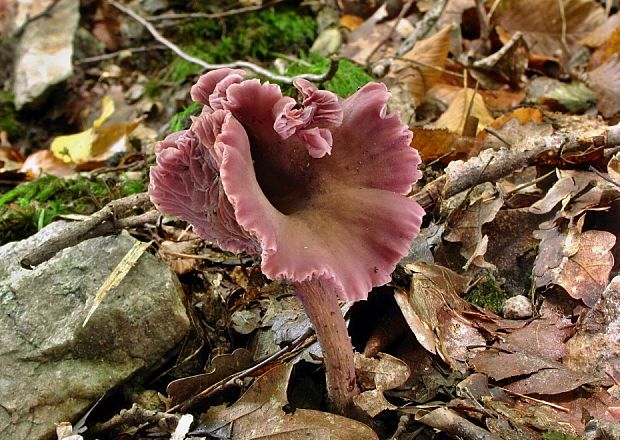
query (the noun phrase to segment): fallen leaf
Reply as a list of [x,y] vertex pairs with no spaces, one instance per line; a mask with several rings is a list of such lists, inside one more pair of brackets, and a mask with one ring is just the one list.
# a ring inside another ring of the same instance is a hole
[[462,243],[461,254],[467,261],[464,267],[466,269],[472,264],[479,267],[490,268],[494,266],[485,261],[484,256],[486,252],[488,236],[482,234],[482,226],[486,223],[491,222],[504,203],[502,195],[490,184],[484,184],[477,187],[473,190],[468,200],[459,200],[456,208],[451,213],[448,223],[447,231],[443,237],[446,241]]
[[171,400],[171,407],[179,404],[221,380],[229,376],[252,366],[254,361],[250,352],[243,348],[239,348],[228,354],[216,355],[211,361],[210,370],[208,373],[190,376],[175,380],[169,383],[166,390]]
[[478,132],[492,122],[493,118],[487,109],[483,98],[479,93],[475,92],[471,89],[461,89],[455,96],[446,110],[434,124],[434,128],[445,128],[456,133],[462,133],[467,116],[472,116],[478,118]]
[[76,172],[71,166],[55,156],[50,150],[40,150],[29,155],[22,165],[19,171],[26,173],[30,179],[34,179],[44,174],[51,174],[60,177],[71,177],[75,176]]
[[[563,22],[558,0],[542,0],[535,2],[520,0],[503,3],[509,6],[503,10],[497,19],[498,24],[506,31],[505,35],[500,31],[500,36],[505,43],[516,31],[522,32],[531,52],[548,56],[556,56],[563,51],[562,36]],[[565,21],[565,38],[569,58],[579,46],[579,41],[587,36],[605,22],[606,16],[603,8],[595,0],[563,0],[563,5]]]
[[349,30],[349,31],[353,31],[364,23],[364,19],[356,15],[345,14],[341,16],[339,22],[341,26]]
[[447,129],[417,128],[413,128],[413,138],[411,146],[418,150],[424,162],[427,162],[445,156],[451,159],[458,158],[465,158],[472,149],[473,139],[464,137]]
[[288,403],[286,394],[293,363],[276,366],[258,378],[242,396],[239,400],[229,407],[223,405],[210,408],[201,418],[200,429],[217,439],[246,440],[261,438],[262,439],[320,440],[324,439],[345,440],[378,439],[377,435],[370,427],[357,421],[333,414],[313,410],[297,409],[292,413],[285,413],[283,407]]
[[417,42],[413,48],[399,59],[395,60],[385,80],[392,85],[391,82],[404,85],[413,98],[414,105],[419,106],[425,99],[428,90],[436,84],[442,75],[442,70],[445,66],[450,44],[450,27],[446,26],[429,38]]
[[615,181],[616,183],[620,184],[620,153],[616,153],[610,160],[608,163],[608,171],[609,177]]
[[542,229],[535,232],[535,237],[541,239],[539,247],[540,251],[536,258],[533,271],[536,287],[538,288],[553,284],[563,287],[571,297],[582,300],[588,307],[594,306],[605,288],[614,262],[611,252],[616,240],[614,235],[605,231],[592,230],[581,232],[583,218],[582,216],[574,227],[564,228],[560,225],[552,226],[551,221],[546,224],[547,229]]
[[556,111],[563,110],[575,113],[584,111],[593,106],[597,100],[595,94],[583,83],[578,81],[574,81],[568,84],[563,84],[541,97],[540,102],[545,105]]
[[458,274],[445,267],[423,263],[412,263],[405,266],[406,271],[413,272],[410,291],[407,298],[402,292],[395,296],[406,320],[421,345],[431,353],[436,353],[454,369],[461,372],[466,369],[464,361],[472,355],[466,347],[484,345],[486,341],[471,322],[463,316],[462,312],[472,307],[460,297],[467,289],[469,279]]
[[355,353],[355,364],[358,382],[365,389],[376,389],[384,391],[393,389],[403,384],[408,378],[410,374],[409,367],[402,361],[395,357],[385,353],[380,353],[375,357],[371,358],[367,357],[362,354]]
[[605,62],[616,53],[620,52],[620,17],[618,13],[611,17],[616,18],[617,26],[611,34],[610,33],[604,42],[598,49],[596,49],[590,58],[589,65],[592,69],[599,66]]
[[584,384],[594,381],[597,378],[582,375],[567,368],[558,362],[549,360],[523,350],[512,352],[501,346],[477,353],[470,362],[477,372],[486,374],[495,380],[500,381],[513,378],[518,379],[504,386],[509,390],[522,394],[558,394],[570,391]]
[[598,98],[597,107],[600,113],[608,119],[620,111],[620,54],[615,54],[604,63],[597,68],[588,72],[588,84],[592,89]]
[[102,113],[87,130],[75,134],[55,137],[50,148],[56,157],[67,163],[81,164],[88,162],[102,161],[116,153],[126,151],[127,135],[133,131],[140,122],[140,118],[132,121],[123,121],[107,125],[103,125],[112,116],[115,110],[114,100],[107,95],[102,100]]
[[605,23],[598,27],[581,40],[580,43],[586,46],[592,47],[596,48],[603,45],[620,26],[620,14],[617,13],[610,16],[606,19]]
[[620,323],[620,276],[616,276],[605,289],[600,298],[578,323],[576,333],[567,343],[567,355],[564,362],[571,368],[582,371],[593,371],[603,375],[606,371],[620,370],[620,345],[618,341],[618,323]]

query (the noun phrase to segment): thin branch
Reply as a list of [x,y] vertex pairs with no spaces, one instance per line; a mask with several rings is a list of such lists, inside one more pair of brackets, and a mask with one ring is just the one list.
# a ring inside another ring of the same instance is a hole
[[166,413],[181,412],[186,412],[197,404],[201,402],[215,392],[227,388],[234,386],[238,386],[240,381],[245,378],[251,376],[255,373],[265,368],[287,354],[293,352],[299,352],[309,346],[317,340],[313,328],[309,328],[306,332],[293,341],[288,345],[249,368],[240,372],[235,373],[217,382],[190,398],[170,408]]
[[152,22],[156,21],[200,18],[213,19],[227,17],[260,10],[269,7],[273,6],[284,1],[285,0],[274,0],[274,1],[261,4],[255,5],[214,13],[203,13],[199,12],[191,13],[177,13],[149,16],[147,19]]
[[123,215],[136,209],[145,209],[153,208],[147,193],[141,193],[112,201],[82,222],[77,222],[70,224],[61,232],[35,249],[20,261],[22,267],[30,269],[48,260],[61,250],[75,245],[87,239],[99,236],[111,234],[124,228],[134,227],[146,223],[155,221],[160,214],[157,210],[152,209],[142,214],[130,217],[117,219]]
[[405,39],[396,52],[396,55],[400,56],[412,49],[417,41],[425,38],[430,31],[440,18],[447,4],[447,0],[438,0],[432,3],[432,6],[425,14],[421,21],[417,23],[415,30]]
[[167,39],[148,21],[130,9],[113,0],[109,3],[144,26],[151,34],[155,39],[167,47],[180,57],[189,62],[200,66],[205,70],[213,70],[221,68],[246,68],[262,76],[271,81],[288,84],[292,84],[294,79],[301,78],[318,83],[328,80],[330,73],[333,77],[334,66],[338,61],[332,58],[332,64],[325,74],[304,74],[293,77],[289,77],[276,74],[268,70],[253,63],[242,61],[236,61],[232,63],[222,64],[210,64],[200,59],[190,55],[181,50],[178,46]]
[[410,9],[413,4],[413,0],[408,0],[403,6],[400,11],[399,14],[395,20],[393,25],[387,35],[379,41],[367,57],[365,65],[369,65],[371,60],[373,56],[392,36],[397,27],[401,20],[405,15],[406,12]]
[[111,59],[115,58],[120,55],[128,53],[134,53],[145,52],[153,50],[166,50],[168,47],[161,45],[152,45],[154,46],[149,46],[130,48],[124,49],[109,53],[102,54],[100,55],[82,58],[74,62],[77,64],[81,64],[94,63]]
[[[620,145],[620,123],[601,130],[599,134],[594,135],[576,132],[556,134],[532,139],[526,150],[518,149],[483,150],[478,156],[471,158],[465,162],[453,162],[448,167],[444,175],[428,183],[420,191],[409,196],[428,211],[439,202],[486,181],[493,182],[527,166],[536,164],[540,158],[558,155],[558,162],[562,161],[562,153],[585,151],[592,148],[613,148]],[[484,169],[484,179],[479,179]],[[494,160],[489,163],[490,158]]]

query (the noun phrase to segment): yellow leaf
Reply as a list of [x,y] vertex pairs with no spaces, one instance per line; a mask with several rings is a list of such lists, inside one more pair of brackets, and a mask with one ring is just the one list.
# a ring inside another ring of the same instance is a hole
[[51,150],[54,155],[65,162],[79,164],[87,162],[104,160],[112,154],[124,150],[127,135],[137,127],[141,120],[125,121],[119,123],[104,125],[109,118],[114,114],[115,110],[114,102],[111,97],[105,96],[102,100],[102,109],[101,114],[93,123],[91,127],[79,133],[57,137],[52,141]]
[[[478,93],[474,93],[473,89],[461,89],[455,96],[446,110],[434,124],[435,128],[445,128],[456,133],[462,133],[468,110],[471,104],[471,110],[468,115],[478,118],[478,127],[477,131],[481,130],[492,122],[493,118],[487,109],[483,97]],[[473,96],[473,104],[470,103]]]

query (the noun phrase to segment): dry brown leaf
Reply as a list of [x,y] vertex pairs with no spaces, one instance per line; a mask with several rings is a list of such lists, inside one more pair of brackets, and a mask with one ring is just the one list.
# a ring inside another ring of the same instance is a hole
[[[562,36],[563,23],[558,0],[543,0],[537,1],[521,0],[519,1],[511,2],[509,7],[502,12],[498,18],[498,24],[507,31],[505,36],[500,31],[500,36],[504,43],[517,31],[522,32],[531,52],[548,56],[556,56],[563,51]],[[606,16],[603,7],[594,0],[563,0],[566,35],[566,44],[570,57],[579,46],[579,41],[587,36],[605,22]]]
[[620,14],[616,13],[616,14],[609,16],[606,20],[604,24],[598,27],[581,40],[580,43],[586,46],[597,48],[605,44],[606,41],[610,38],[613,33],[617,32],[618,27],[620,27]]
[[403,384],[409,378],[410,372],[409,367],[401,360],[395,357],[385,353],[379,353],[377,357],[369,358],[362,354],[355,353],[355,364],[358,382],[365,389],[376,389],[384,391],[393,389]]
[[486,252],[488,236],[482,234],[482,226],[494,219],[504,202],[502,195],[496,191],[492,184],[488,183],[479,186],[472,192],[470,200],[459,201],[459,205],[451,213],[447,231],[443,237],[446,241],[462,243],[461,255],[466,259],[465,270],[472,264],[479,267],[490,268],[494,266],[483,259]]
[[473,147],[474,139],[461,136],[458,134],[445,129],[419,128],[413,128],[413,138],[411,146],[418,150],[424,162],[427,162],[445,156],[451,160],[456,158],[459,159],[467,158]]
[[607,285],[610,273],[614,264],[614,260],[611,250],[614,246],[616,239],[614,235],[605,231],[592,230],[581,232],[584,217],[581,217],[575,226],[561,232],[558,227],[536,231],[535,236],[541,240],[533,271],[537,288],[553,284],[561,286],[575,299],[581,299],[588,307],[593,307],[596,303]]
[[445,27],[426,40],[418,41],[412,50],[403,55],[402,58],[412,61],[407,61],[400,59],[395,60],[386,79],[386,80],[404,84],[413,97],[413,101],[416,106],[420,105],[425,99],[428,90],[436,84],[442,75],[441,69],[445,67],[450,44],[450,27]]
[[620,54],[616,53],[603,64],[597,68],[588,73],[588,85],[591,87],[598,99],[597,106],[598,110],[604,117],[609,118],[620,112]]
[[216,355],[211,362],[210,368],[210,372],[193,376],[190,376],[175,380],[169,383],[166,390],[173,406],[183,402],[196,394],[230,375],[251,367],[254,363],[251,353],[247,350],[243,348],[239,348],[228,354]]
[[602,294],[600,299],[578,324],[576,334],[567,342],[567,349],[568,353],[565,359],[565,363],[575,370],[586,371],[594,371],[603,375],[606,371],[620,371],[620,345],[618,341],[618,329],[617,325],[620,320],[620,276],[616,276],[610,283]]
[[[590,58],[589,65],[591,69],[598,67],[606,61],[612,56],[620,51],[620,25],[611,33],[604,43],[594,52]],[[614,17],[620,16],[617,13]]]
[[[479,93],[475,92],[471,89],[461,89],[455,96],[446,110],[434,124],[434,128],[445,128],[456,133],[462,134],[467,115],[478,118],[478,132],[492,122],[493,118],[487,109],[483,98]],[[473,98],[473,105],[471,103]]]
[[395,297],[411,329],[420,343],[432,353],[436,353],[454,369],[458,371],[465,371],[466,367],[464,362],[471,356],[469,346],[485,345],[485,340],[469,320],[460,313],[472,307],[459,296],[466,291],[469,279],[441,266],[422,263],[406,264],[406,270],[414,272],[411,279],[411,288],[407,299],[404,294]]
[[293,413],[285,413],[283,408],[287,403],[287,388],[293,363],[288,363],[274,367],[256,380],[237,402],[228,407],[224,405],[212,407],[202,416],[201,427],[209,434],[215,437],[237,440],[263,439],[320,440],[328,438],[335,440],[373,440],[378,438],[375,432],[365,424],[338,415],[299,408]]

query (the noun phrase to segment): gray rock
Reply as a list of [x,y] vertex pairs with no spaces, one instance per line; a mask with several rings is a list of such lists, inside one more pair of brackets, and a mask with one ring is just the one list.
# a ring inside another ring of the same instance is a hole
[[503,314],[505,318],[510,319],[525,319],[531,317],[533,314],[533,310],[532,305],[530,301],[526,296],[522,295],[517,295],[505,301],[503,310]]
[[62,251],[50,260],[31,271],[20,268],[17,263],[28,251],[63,228],[63,223],[54,223],[29,239],[0,247],[0,366],[0,439],[27,439],[32,440],[53,438],[55,423],[65,421],[74,422],[100,397],[138,372],[155,365],[183,338],[190,325],[183,303],[183,293],[175,274],[155,256],[145,252],[118,286],[110,291],[83,328],[83,322],[92,305],[96,292],[121,260],[137,241],[126,235],[94,238]]
[[[51,88],[70,77],[73,73],[72,63],[74,34],[79,20],[79,0],[60,0],[49,9],[47,14],[29,22],[23,22],[22,26],[16,28],[19,35],[15,51],[13,92],[15,95],[14,102],[17,110],[27,107],[34,107],[40,104]],[[48,2],[19,0],[17,7],[17,14],[15,21],[20,22],[25,10],[34,15],[45,9]]]

